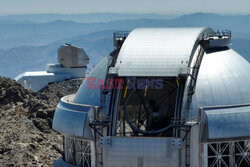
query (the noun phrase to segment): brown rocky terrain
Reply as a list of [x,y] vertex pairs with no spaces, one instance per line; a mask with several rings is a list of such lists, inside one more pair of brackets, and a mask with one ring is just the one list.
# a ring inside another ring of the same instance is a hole
[[0,77],[0,166],[51,166],[55,160],[62,156],[63,152],[62,136],[51,129],[54,112],[60,98],[65,95],[75,93],[82,82],[81,80],[73,80],[56,83],[49,85],[40,92],[35,92],[25,89],[15,81],[4,77]]

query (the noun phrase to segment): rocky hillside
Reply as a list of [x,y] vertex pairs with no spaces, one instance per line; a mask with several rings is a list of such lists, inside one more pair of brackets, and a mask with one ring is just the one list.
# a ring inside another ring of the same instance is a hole
[[73,80],[69,80],[61,82],[54,83],[49,85],[40,91],[41,93],[46,94],[46,96],[50,98],[50,100],[53,104],[57,104],[63,96],[65,96],[71,94],[76,93],[82,82],[82,79],[71,79]]
[[50,85],[40,92],[35,92],[25,89],[19,84],[8,78],[0,77],[0,166],[51,166],[55,160],[62,156],[63,152],[62,145],[62,136],[51,129],[54,112],[57,104],[63,95],[75,93],[82,81],[69,81],[52,84]]

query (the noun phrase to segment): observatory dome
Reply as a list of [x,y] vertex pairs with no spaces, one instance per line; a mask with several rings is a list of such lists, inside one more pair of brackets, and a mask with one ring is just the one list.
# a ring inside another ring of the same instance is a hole
[[[245,104],[250,103],[250,74],[249,76],[250,68],[250,64],[243,57],[233,50],[228,48],[218,49],[210,50],[206,51],[203,57],[197,80],[195,91],[193,98],[193,103],[192,109],[187,109],[187,106],[183,105],[183,108],[186,112],[186,114],[190,114],[189,117],[194,119],[198,114],[199,108],[203,106],[219,106],[232,105]],[[187,113],[187,110],[191,111]]]
[[[122,46],[117,59],[116,64],[120,69],[118,73],[119,76],[161,76],[173,76],[177,75],[179,69],[185,69],[191,61],[195,53],[198,43],[204,35],[206,33],[213,33],[212,29],[206,28],[156,28],[144,29],[140,28],[132,31],[127,38]],[[194,118],[201,106],[217,106],[243,104],[250,102],[250,67],[249,62],[236,52],[228,47],[221,47],[219,48],[213,48],[205,50],[205,51],[200,67],[196,83],[195,92],[192,98],[192,109],[185,109],[185,105],[183,105],[183,111],[189,118]],[[85,80],[75,96],[74,102],[79,104],[100,105],[100,89],[87,89],[87,80]],[[107,73],[108,63],[111,56],[109,55],[102,60],[91,72],[88,77],[95,77],[97,82],[98,79],[105,80]],[[186,85],[187,90],[188,85]]]
[[[65,151],[64,160],[57,160],[59,167],[62,163],[82,166],[90,164],[95,167],[98,163],[105,167],[120,167],[124,166],[133,167],[143,166],[144,162],[148,166],[164,167],[167,163],[174,167],[183,166],[197,167],[216,166],[215,163],[227,166],[250,166],[249,156],[250,130],[250,64],[240,55],[230,48],[231,42],[231,31],[214,32],[211,28],[139,28],[129,32],[114,33],[114,51],[104,58],[100,62],[85,79],[76,94],[62,98],[56,109],[53,121],[53,129],[63,134]],[[91,153],[85,154],[84,152],[88,146],[91,142]],[[84,162],[82,157],[78,156],[79,153],[84,156]]]

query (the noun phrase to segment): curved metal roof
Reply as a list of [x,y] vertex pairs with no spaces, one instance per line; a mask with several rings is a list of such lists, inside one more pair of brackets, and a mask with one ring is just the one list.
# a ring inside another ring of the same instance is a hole
[[201,38],[209,34],[214,33],[210,28],[139,28],[132,31],[128,36],[123,44],[118,56],[116,67],[118,70],[118,75],[121,76],[178,76],[181,70],[186,69],[189,65],[192,59],[194,53]]
[[[183,114],[187,120],[196,119],[200,107],[209,106],[214,106],[235,105],[249,103],[250,101],[250,74],[249,76],[250,68],[250,64],[241,56],[237,53],[231,49],[218,50],[214,49],[206,52],[203,57],[196,84],[195,93],[192,97],[192,106],[187,108],[186,96],[188,92],[184,93],[183,110]],[[80,104],[85,104],[97,106],[100,106],[100,89],[86,89],[87,82],[88,81],[84,80],[75,97],[73,102]],[[96,79],[105,79],[108,61],[108,57],[105,57],[92,71],[88,77],[96,77]],[[159,76],[160,73],[153,74],[153,68],[145,68],[144,70],[149,73],[153,76]],[[172,61],[166,61],[166,63],[170,65],[175,62],[173,57],[167,57]],[[134,76],[135,70],[133,74],[133,69],[128,69],[131,70],[131,76]],[[205,29],[199,29],[201,33]],[[197,28],[197,37],[199,33]],[[159,62],[156,59],[155,62]],[[189,58],[191,56],[186,56]],[[165,67],[162,69],[166,69]]]
[[250,64],[245,59],[232,49],[208,51],[204,54],[203,58],[199,72],[196,85],[195,93],[192,98],[192,106],[189,110],[185,101],[183,104],[184,110],[184,115],[188,116],[190,120],[191,118],[196,119],[196,117],[200,107],[209,106],[215,106],[236,105],[250,103]]

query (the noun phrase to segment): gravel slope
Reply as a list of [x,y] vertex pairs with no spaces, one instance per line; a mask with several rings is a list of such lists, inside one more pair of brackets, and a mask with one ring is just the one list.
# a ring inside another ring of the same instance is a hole
[[13,80],[4,77],[0,77],[0,166],[51,166],[55,160],[62,156],[63,152],[62,143],[63,140],[61,135],[51,129],[54,112],[57,104],[62,96],[69,94],[75,93],[83,80],[73,80],[56,83],[49,85],[40,92],[35,92],[25,89]]

